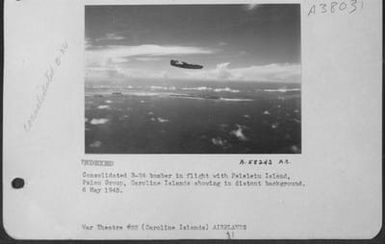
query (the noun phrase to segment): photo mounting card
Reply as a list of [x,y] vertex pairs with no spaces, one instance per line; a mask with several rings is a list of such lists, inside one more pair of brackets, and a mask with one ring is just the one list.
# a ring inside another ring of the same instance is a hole
[[6,234],[15,239],[345,239],[369,239],[375,237],[382,228],[382,22],[382,0],[301,1],[297,0],[251,1],[138,1],[130,0],[112,1],[42,0],[20,1],[6,0],[4,9],[5,23],[4,34],[5,56],[3,134],[3,223]]

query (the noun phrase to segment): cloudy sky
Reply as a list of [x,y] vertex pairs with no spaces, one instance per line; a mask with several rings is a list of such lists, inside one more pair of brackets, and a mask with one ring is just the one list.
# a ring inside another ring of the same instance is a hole
[[[190,79],[217,81],[227,80],[240,81],[259,81],[300,82],[300,8],[298,4],[268,5],[189,5],[113,6],[87,6],[85,12],[86,81],[131,79]],[[192,63],[204,65],[204,69],[200,70],[183,69],[170,66],[170,59],[177,59]]]

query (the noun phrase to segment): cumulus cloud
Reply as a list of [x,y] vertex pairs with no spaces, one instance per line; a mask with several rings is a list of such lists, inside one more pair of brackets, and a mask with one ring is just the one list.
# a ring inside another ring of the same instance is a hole
[[86,59],[87,65],[92,65],[96,64],[101,65],[106,65],[106,61],[107,62],[111,60],[131,57],[140,58],[152,58],[164,56],[177,55],[209,54],[214,52],[211,50],[198,47],[188,46],[166,46],[151,44],[143,44],[145,45],[131,46],[125,46],[113,45],[100,49],[92,49],[86,51]]
[[188,71],[186,73],[190,78],[194,78],[206,80],[229,80],[252,81],[264,81],[287,82],[300,82],[300,74],[301,68],[299,64],[273,64],[257,66],[253,66],[233,68],[229,68],[230,62],[217,64],[215,68],[208,70],[204,70],[196,72]]
[[210,69],[208,68],[200,70],[177,69],[156,71],[138,68],[130,68],[117,65],[112,65],[104,67],[88,67],[86,76],[90,80],[96,80],[112,78],[117,79],[145,78],[146,79],[183,79],[196,80],[219,81],[255,81],[278,82],[286,82],[290,83],[295,82],[300,82],[300,78],[301,66],[298,64],[280,63],[264,65],[231,68],[229,62],[216,64],[216,67]]
[[122,67],[118,65],[111,65],[113,66],[99,67],[88,67],[86,70],[86,77],[87,81],[96,81],[112,79],[116,80],[135,79],[139,78],[140,79],[168,79],[168,71],[156,71],[154,70],[150,71],[146,69],[134,68]]
[[134,46],[109,46],[102,48],[95,48],[86,50],[86,74],[87,80],[99,80],[112,78],[117,79],[137,78],[152,79],[180,79],[203,80],[224,81],[228,80],[237,81],[261,81],[284,82],[300,82],[300,64],[278,63],[257,66],[257,65],[241,67],[231,67],[230,62],[219,63],[213,68],[206,67],[201,70],[175,69],[165,70],[151,69],[145,66],[141,67],[128,66],[127,61],[132,60],[145,62],[159,60],[165,57],[174,56],[192,55],[197,54],[202,55],[215,53],[213,50],[191,46],[166,46],[151,44]]

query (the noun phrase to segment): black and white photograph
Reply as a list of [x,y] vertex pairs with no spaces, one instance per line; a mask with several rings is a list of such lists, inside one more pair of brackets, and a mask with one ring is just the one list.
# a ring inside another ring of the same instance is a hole
[[356,241],[384,243],[383,193],[383,1],[379,0],[203,0],[50,0],[4,0],[4,48],[2,194],[2,234],[5,240],[25,240],[134,241],[138,242],[187,240],[296,242],[303,241]]
[[194,153],[239,153],[296,154],[301,153],[301,53],[300,4],[233,4],[229,5],[108,5],[85,7],[85,152],[92,154],[171,153],[183,154]]

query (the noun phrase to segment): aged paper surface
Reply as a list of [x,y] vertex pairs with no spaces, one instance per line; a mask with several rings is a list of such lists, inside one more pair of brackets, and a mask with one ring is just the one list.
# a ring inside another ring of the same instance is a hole
[[381,170],[382,18],[382,1],[177,1],[108,1],[44,0],[16,1],[7,0],[5,4],[5,50],[3,156],[3,204],[4,228],[11,237],[19,239],[340,239],[372,239],[380,231],[382,220]]

